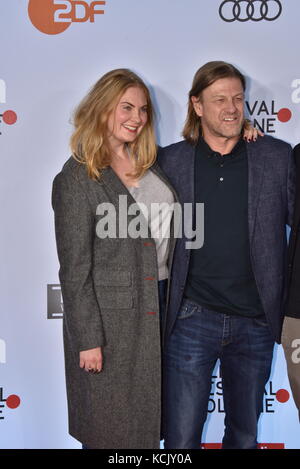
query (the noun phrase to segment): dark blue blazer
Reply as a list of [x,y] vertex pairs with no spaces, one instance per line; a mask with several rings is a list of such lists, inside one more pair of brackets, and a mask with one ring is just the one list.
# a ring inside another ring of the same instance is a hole
[[289,245],[289,255],[288,253],[289,261],[289,288],[286,315],[291,317],[300,318],[300,143],[294,147],[294,153],[296,168],[296,195],[294,215]]
[[[295,171],[291,145],[270,136],[266,136],[246,145],[248,160],[248,217],[250,252],[253,271],[260,297],[272,335],[276,341],[280,342],[284,305],[286,297],[287,259],[287,245],[286,224],[291,224],[293,212],[295,193]],[[158,159],[159,164],[173,186],[181,203],[194,203],[194,170],[195,148],[185,140],[159,150]],[[167,314],[165,319],[164,336],[166,341],[171,332],[182,301],[190,262],[190,250],[185,248],[186,239],[183,232],[183,237],[177,239],[170,275],[171,281],[169,290]]]

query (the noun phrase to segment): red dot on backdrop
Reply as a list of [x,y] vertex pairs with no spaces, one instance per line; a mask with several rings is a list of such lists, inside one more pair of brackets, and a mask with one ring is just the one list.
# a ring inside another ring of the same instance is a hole
[[14,111],[10,110],[8,110],[4,112],[2,116],[3,121],[7,124],[10,125],[14,124],[17,120],[17,115]]
[[21,400],[20,400],[19,396],[15,395],[10,395],[6,400],[6,404],[9,408],[13,409],[17,408],[20,404]]
[[288,122],[291,118],[292,116],[292,112],[287,108],[283,108],[279,110],[277,114],[278,120],[281,122]]
[[284,389],[279,389],[276,394],[276,398],[280,403],[284,403],[288,401],[290,396],[288,391]]

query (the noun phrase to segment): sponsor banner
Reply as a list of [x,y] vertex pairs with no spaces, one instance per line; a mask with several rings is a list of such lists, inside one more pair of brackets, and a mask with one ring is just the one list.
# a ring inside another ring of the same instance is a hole
[[[110,69],[122,67],[131,68],[149,83],[157,113],[157,129],[158,143],[163,146],[181,140],[181,133],[186,114],[187,96],[195,71],[209,60],[227,60],[241,69],[248,79],[246,113],[256,127],[293,145],[300,141],[300,72],[294,48],[298,41],[300,0],[212,0],[208,2],[173,0],[154,0],[150,2],[117,0],[96,1],[88,0],[25,0],[17,2],[2,2],[0,19],[2,36],[0,91],[0,155],[2,166],[0,185],[2,206],[1,262],[4,267],[1,279],[0,384],[0,448],[81,448],[80,444],[68,435],[68,426],[61,322],[64,312],[58,273],[51,194],[52,181],[68,158],[72,111],[96,80]],[[258,440],[262,449],[300,448],[298,415],[288,383],[285,360],[281,347],[277,345],[272,373],[265,390]],[[224,426],[224,410],[221,378],[216,371],[213,377],[203,444],[204,449],[220,447]],[[299,339],[294,344],[294,360],[300,362]],[[105,227],[98,223],[98,232],[103,233]]]
[[[262,414],[272,414],[276,412],[278,408],[278,403],[283,404],[287,403],[290,398],[290,394],[288,390],[282,388],[278,389],[271,378],[267,384],[265,388],[262,410]],[[223,396],[222,383],[222,379],[220,375],[220,368],[219,373],[212,376],[212,389],[210,395],[208,409],[208,413],[211,414],[215,413],[220,414],[225,414],[224,407]]]

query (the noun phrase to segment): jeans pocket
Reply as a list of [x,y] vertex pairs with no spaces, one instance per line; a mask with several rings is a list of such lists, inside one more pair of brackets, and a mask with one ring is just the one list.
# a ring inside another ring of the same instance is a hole
[[265,327],[265,328],[269,327],[269,326],[266,320],[262,319],[253,318],[253,321],[254,325],[261,327]]
[[185,319],[190,317],[194,315],[194,314],[198,308],[198,306],[190,301],[188,300],[183,300],[183,302],[178,314],[177,319]]

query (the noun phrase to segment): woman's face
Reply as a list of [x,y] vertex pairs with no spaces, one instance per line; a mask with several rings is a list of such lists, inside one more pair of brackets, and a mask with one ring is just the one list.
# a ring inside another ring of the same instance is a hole
[[127,89],[120,99],[115,110],[109,117],[108,122],[109,141],[112,148],[129,143],[133,142],[141,132],[147,122],[148,117],[147,100],[144,92],[139,86],[134,86]]

